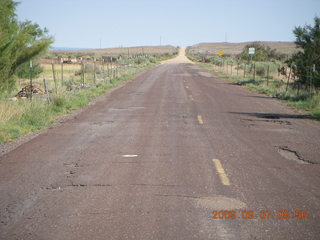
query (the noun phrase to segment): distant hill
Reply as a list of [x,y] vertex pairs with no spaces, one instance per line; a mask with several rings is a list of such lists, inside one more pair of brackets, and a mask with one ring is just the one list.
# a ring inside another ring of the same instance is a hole
[[83,50],[87,50],[87,48],[78,48],[64,47],[53,47],[49,49],[51,50],[49,51],[72,51]]
[[114,56],[123,55],[150,54],[155,54],[172,53],[176,51],[177,51],[176,47],[168,45],[169,46],[141,46],[124,48],[114,48],[92,49],[51,49],[49,52],[50,55],[59,56]]
[[[193,45],[190,50],[193,52],[205,52],[209,51],[215,53],[216,53],[220,50],[222,50],[225,54],[230,55],[236,55],[241,53],[244,47],[248,44],[253,43],[253,42],[230,43],[222,42],[218,42],[216,43],[201,43]],[[254,41],[260,43],[273,49],[275,49],[280,53],[291,55],[295,52],[298,51],[294,42],[287,42],[259,41]]]

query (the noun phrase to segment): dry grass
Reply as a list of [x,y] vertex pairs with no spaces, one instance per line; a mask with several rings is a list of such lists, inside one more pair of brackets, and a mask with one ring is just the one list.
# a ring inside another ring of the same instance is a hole
[[[219,50],[222,50],[225,54],[230,55],[236,55],[241,53],[244,47],[252,42],[230,43],[222,42],[220,43],[202,43],[191,46],[191,50],[190,48],[191,53],[194,52],[200,52],[204,53],[208,51],[212,52],[216,54]],[[296,45],[292,42],[273,42],[269,41],[271,42],[258,42],[273,49],[275,49],[280,53],[291,55],[295,52],[297,51]]]
[[173,53],[177,51],[176,47],[168,45],[166,46],[142,46],[138,47],[120,48],[108,48],[100,49],[78,50],[54,50],[50,51],[50,55],[59,56],[102,56],[104,55],[111,56],[128,55],[129,52],[129,55],[146,54],[150,55],[157,54]]
[[20,102],[4,101],[0,101],[0,123],[6,122],[11,120],[20,115],[28,108],[29,108],[30,104],[28,103]]

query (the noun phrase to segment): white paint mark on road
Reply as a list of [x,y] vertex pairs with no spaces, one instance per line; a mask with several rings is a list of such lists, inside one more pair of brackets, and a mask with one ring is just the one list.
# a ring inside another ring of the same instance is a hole
[[133,158],[139,156],[137,155],[122,155],[122,157],[127,158]]
[[213,159],[213,161],[215,165],[217,172],[223,185],[230,185],[230,181],[226,173],[225,172],[223,167],[219,159]]
[[200,125],[204,124],[203,120],[201,115],[198,115],[197,117],[199,124],[202,124]]

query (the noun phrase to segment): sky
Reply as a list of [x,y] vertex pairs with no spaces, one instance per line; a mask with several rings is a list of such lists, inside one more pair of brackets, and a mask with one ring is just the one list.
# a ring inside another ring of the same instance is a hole
[[46,27],[55,40],[53,47],[88,48],[98,48],[161,45],[188,46],[203,42],[226,42],[265,41],[294,41],[295,37],[292,32],[295,26],[313,25],[313,20],[316,16],[320,17],[320,0],[17,0],[21,3],[17,8],[17,16],[20,21],[29,20],[39,24],[42,28]]

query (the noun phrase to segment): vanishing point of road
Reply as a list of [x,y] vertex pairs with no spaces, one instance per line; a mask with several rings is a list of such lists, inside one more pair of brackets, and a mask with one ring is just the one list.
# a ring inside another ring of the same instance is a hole
[[100,98],[97,102],[69,120],[46,131],[0,158],[0,239],[120,239],[166,239],[171,240],[208,239],[320,239],[320,124],[303,114],[295,112],[280,101],[264,95],[252,93],[239,86],[226,81],[207,72],[187,60],[182,50],[180,56],[144,72],[130,81]]

